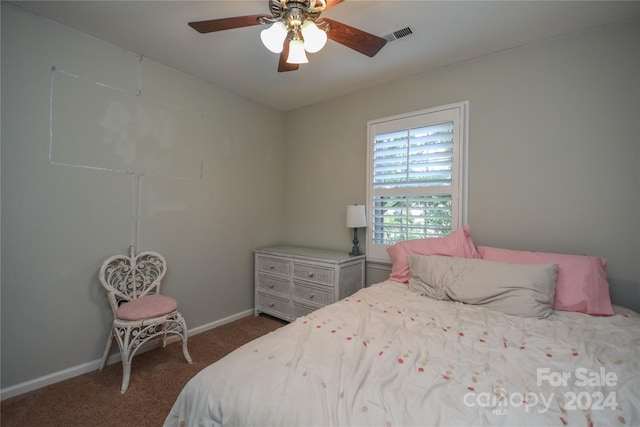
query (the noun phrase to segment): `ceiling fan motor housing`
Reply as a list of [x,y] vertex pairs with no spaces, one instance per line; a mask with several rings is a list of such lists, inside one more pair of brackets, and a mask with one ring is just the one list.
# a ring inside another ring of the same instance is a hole
[[306,19],[315,21],[326,8],[326,1],[322,0],[269,0],[270,11],[274,17],[287,21],[294,19],[302,18],[300,24]]

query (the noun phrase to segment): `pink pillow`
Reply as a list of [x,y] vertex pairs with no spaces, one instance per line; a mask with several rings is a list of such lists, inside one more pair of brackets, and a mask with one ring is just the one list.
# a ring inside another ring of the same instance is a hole
[[392,261],[392,269],[389,279],[399,282],[407,283],[410,277],[410,273],[407,258],[408,254],[427,255],[452,256],[466,258],[480,258],[473,241],[469,233],[470,229],[470,225],[466,225],[456,231],[445,237],[417,239],[402,241],[386,249]]
[[517,264],[547,264],[551,263],[559,265],[553,308],[557,310],[580,312],[595,315],[613,315],[614,313],[610,300],[609,287],[606,276],[606,270],[607,259],[598,257],[537,252],[520,251],[489,247],[479,245],[478,252],[483,259]]
[[143,296],[125,303],[120,306],[117,311],[117,318],[124,320],[137,320],[148,319],[165,315],[177,310],[177,301],[173,298],[159,294]]

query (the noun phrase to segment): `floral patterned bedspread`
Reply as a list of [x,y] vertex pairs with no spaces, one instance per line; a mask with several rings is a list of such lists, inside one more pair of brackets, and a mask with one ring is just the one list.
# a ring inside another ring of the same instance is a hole
[[577,313],[555,311],[546,319],[524,318],[454,302],[436,301],[413,293],[403,284],[386,281],[362,290],[350,297],[314,312],[247,344],[200,372],[183,389],[166,420],[165,426],[366,426],[640,426],[640,315],[616,305],[616,316],[598,317]]

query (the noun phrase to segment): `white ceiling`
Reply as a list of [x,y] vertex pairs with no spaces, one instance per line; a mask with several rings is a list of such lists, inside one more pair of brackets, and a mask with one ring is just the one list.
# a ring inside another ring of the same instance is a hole
[[388,43],[373,59],[329,40],[322,51],[309,55],[309,64],[303,64],[298,71],[277,73],[278,55],[268,52],[259,39],[261,25],[207,34],[198,33],[188,26],[188,22],[235,16],[269,13],[267,0],[195,1],[18,1],[11,2],[17,6],[154,60],[281,111],[287,111],[344,95],[350,92],[422,72],[516,47],[640,17],[640,1],[384,1],[346,0],[321,15],[382,37],[407,25],[414,31],[411,36]]

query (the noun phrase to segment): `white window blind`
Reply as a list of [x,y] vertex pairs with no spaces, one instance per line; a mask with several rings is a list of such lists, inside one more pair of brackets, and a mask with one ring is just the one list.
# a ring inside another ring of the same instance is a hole
[[391,188],[433,186],[450,186],[452,181],[453,161],[453,121],[429,126],[375,135],[373,150],[374,159],[373,172],[374,188]]
[[368,122],[368,173],[369,181],[367,201],[370,220],[367,233],[367,251],[369,259],[387,261],[386,247],[402,240],[445,236],[462,225],[464,212],[464,158],[467,103],[456,104]]

